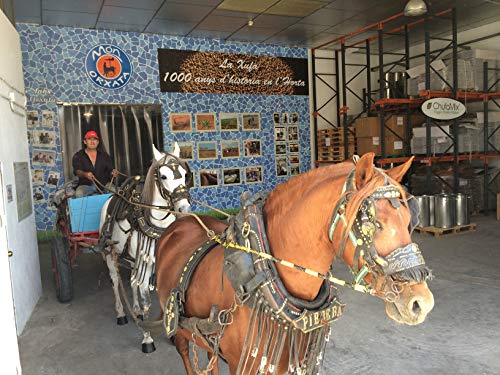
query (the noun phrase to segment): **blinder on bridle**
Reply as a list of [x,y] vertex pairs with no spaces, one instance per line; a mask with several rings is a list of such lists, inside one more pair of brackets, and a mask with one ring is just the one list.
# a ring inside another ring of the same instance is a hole
[[[162,199],[169,200],[174,204],[183,199],[191,200],[189,189],[192,183],[192,173],[187,163],[174,155],[167,153],[158,163],[155,173],[155,180]],[[177,187],[170,193],[161,182],[161,178],[160,169],[163,167],[168,167],[173,172],[174,180],[182,179],[182,175],[179,169],[180,166],[186,171],[185,178],[185,184],[182,184]]]
[[[398,187],[390,183],[386,175],[386,183],[378,188],[361,203],[355,220],[348,236],[355,248],[355,252],[351,269],[356,283],[362,283],[366,275],[371,271],[384,276],[391,277],[393,281],[412,281],[421,282],[426,280],[430,275],[430,270],[426,267],[425,262],[417,244],[412,243],[394,250],[387,256],[383,257],[378,254],[374,246],[374,241],[379,224],[377,220],[376,201],[380,199],[388,199],[394,208],[398,208],[404,203]],[[331,241],[338,222],[342,221],[347,227],[347,220],[345,216],[348,201],[353,194],[348,191],[354,191],[354,169],[347,178],[342,194],[349,192],[337,203],[330,222],[328,235]],[[408,230],[411,234],[418,223],[419,208],[416,199],[406,192],[406,205],[410,212],[411,218]],[[343,256],[347,238],[343,238],[339,256]],[[360,256],[366,263],[359,269],[358,262]],[[377,283],[374,277],[373,284]]]

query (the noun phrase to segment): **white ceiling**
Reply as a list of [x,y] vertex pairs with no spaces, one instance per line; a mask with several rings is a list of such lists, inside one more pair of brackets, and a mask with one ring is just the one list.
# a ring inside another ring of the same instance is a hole
[[[258,42],[311,48],[367,25],[379,21],[402,11],[407,0],[189,0],[14,0],[16,22],[147,33],[206,38],[213,38],[233,41]],[[457,7],[459,32],[500,20],[500,0],[428,0],[430,11],[437,12],[454,5]],[[437,22],[430,26],[433,34],[438,35],[449,30],[449,25]],[[400,37],[386,44],[387,49],[397,49],[404,45]],[[406,17],[400,17],[397,21],[391,22],[388,26],[392,28],[414,20]],[[423,32],[411,40],[412,44],[422,41]],[[360,35],[357,40],[373,35],[374,31]],[[253,20],[253,27],[248,26],[248,20]],[[423,25],[416,28],[423,30]]]

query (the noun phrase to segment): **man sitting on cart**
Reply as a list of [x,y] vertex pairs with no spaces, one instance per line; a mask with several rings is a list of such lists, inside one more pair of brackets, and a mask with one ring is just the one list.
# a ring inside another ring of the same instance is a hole
[[74,170],[74,174],[79,178],[75,196],[78,198],[93,195],[100,194],[95,183],[110,187],[111,177],[117,177],[118,171],[114,169],[111,157],[106,152],[98,150],[99,142],[98,134],[94,131],[88,131],[85,135],[83,141],[85,148],[75,153],[72,160],[72,165]]

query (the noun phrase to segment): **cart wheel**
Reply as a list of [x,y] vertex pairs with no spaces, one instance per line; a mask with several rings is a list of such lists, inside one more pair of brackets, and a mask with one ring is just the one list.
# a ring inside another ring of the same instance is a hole
[[52,245],[52,262],[54,278],[55,282],[57,299],[62,303],[69,302],[73,297],[73,288],[71,262],[69,258],[67,238],[54,237]]

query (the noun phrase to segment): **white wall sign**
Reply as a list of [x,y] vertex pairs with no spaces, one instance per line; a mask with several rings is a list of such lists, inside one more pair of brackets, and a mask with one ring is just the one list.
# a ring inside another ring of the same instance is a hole
[[453,99],[447,98],[435,98],[425,101],[422,105],[422,110],[425,115],[432,118],[440,120],[449,120],[457,118],[461,116],[465,113],[466,109],[464,105],[460,102]]

